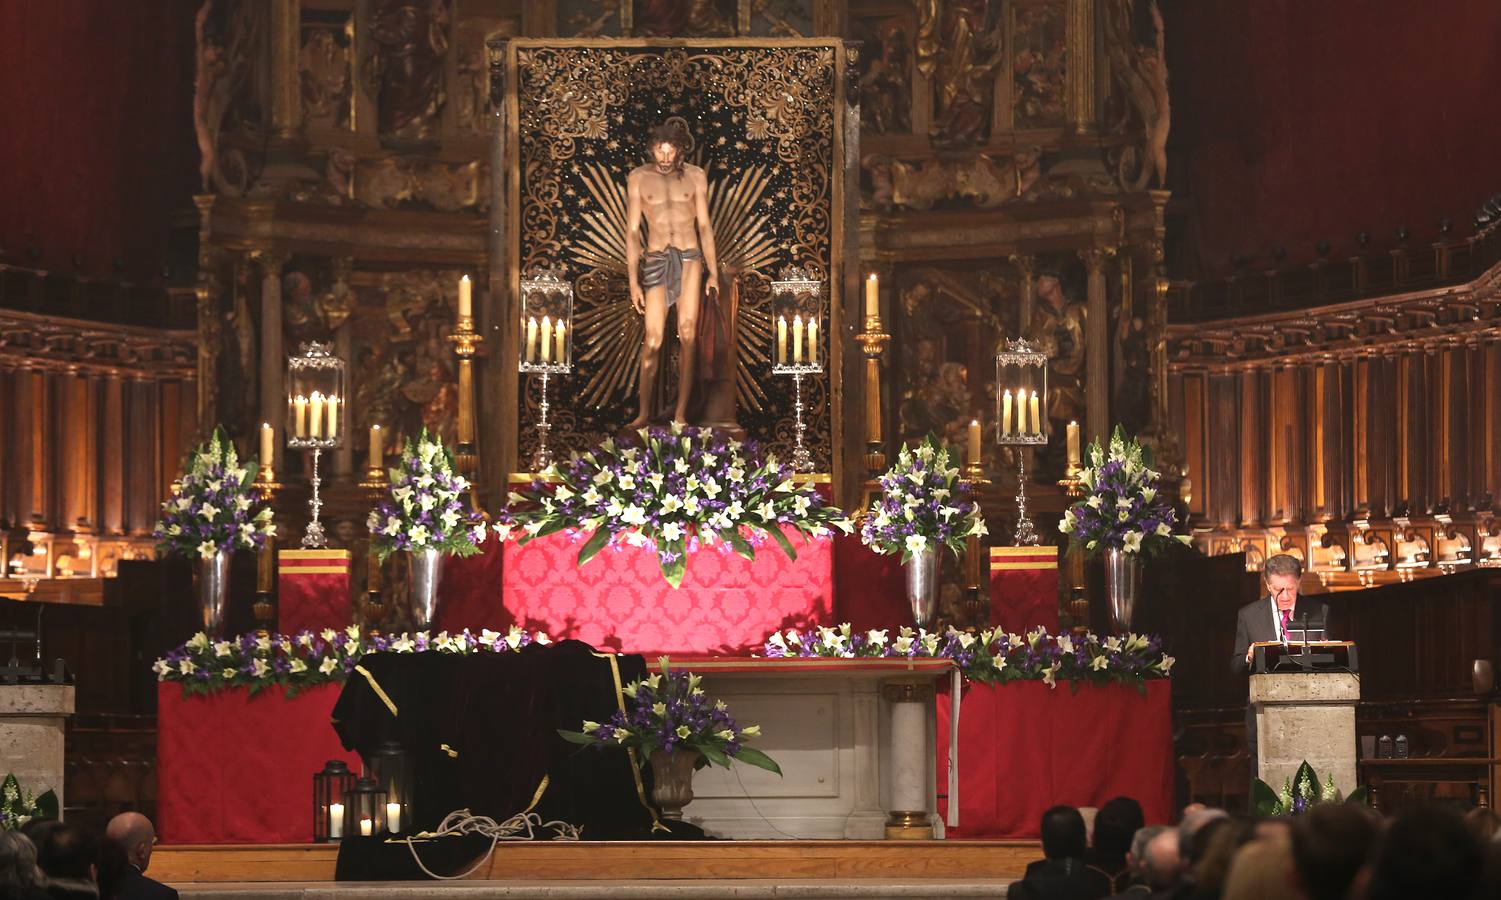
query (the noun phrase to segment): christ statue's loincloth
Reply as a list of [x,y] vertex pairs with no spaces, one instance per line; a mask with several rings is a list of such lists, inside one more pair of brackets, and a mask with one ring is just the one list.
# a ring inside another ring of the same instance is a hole
[[643,290],[648,290],[662,285],[666,285],[666,299],[667,307],[671,308],[677,301],[681,292],[681,284],[684,260],[702,261],[703,255],[699,249],[682,250],[669,245],[665,250],[643,252],[640,265],[640,285]]

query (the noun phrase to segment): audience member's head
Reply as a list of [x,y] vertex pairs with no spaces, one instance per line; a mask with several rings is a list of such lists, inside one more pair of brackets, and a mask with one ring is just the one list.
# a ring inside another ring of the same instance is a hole
[[1280,837],[1256,839],[1245,845],[1236,853],[1225,881],[1220,900],[1309,900],[1297,885],[1293,872],[1292,851],[1287,840]]
[[1106,802],[1100,809],[1095,819],[1093,846],[1097,853],[1105,857],[1124,857],[1131,848],[1133,837],[1145,824],[1142,808],[1138,802],[1128,797],[1116,797]]
[[68,823],[60,823],[56,826],[46,830],[37,846],[38,866],[48,879],[93,880],[98,850],[97,840],[83,829]]
[[1258,820],[1255,826],[1255,837],[1259,840],[1271,840],[1289,844],[1291,840],[1292,822],[1291,817],[1272,817]]
[[36,849],[31,840],[19,831],[0,831],[0,893],[5,893],[8,889],[23,888],[36,884],[38,880]]
[[1364,807],[1354,804],[1330,804],[1316,805],[1295,820],[1292,830],[1292,849],[1297,875],[1310,900],[1343,900],[1368,857],[1378,835],[1378,826],[1374,815]]
[[1193,843],[1196,849],[1202,843],[1202,851],[1197,850],[1193,868],[1194,882],[1202,893],[1217,896],[1222,892],[1233,860],[1238,850],[1254,836],[1254,825],[1249,819],[1238,817],[1220,817],[1208,823],[1195,834]]
[[33,818],[20,827],[20,832],[30,839],[34,846],[39,848],[46,834],[53,829],[60,827],[62,823],[55,819]]
[[1480,883],[1483,856],[1481,847],[1457,812],[1439,807],[1423,807],[1404,814],[1391,823],[1379,839],[1373,858],[1368,900],[1408,900],[1417,897],[1469,898]]
[[1483,844],[1487,844],[1496,838],[1497,833],[1501,828],[1501,814],[1488,807],[1478,807],[1465,814],[1464,821],[1478,840]]
[[156,839],[154,826],[146,816],[136,812],[123,812],[110,819],[104,834],[107,840],[115,842],[124,850],[127,861],[143,872],[147,870]]
[[1044,812],[1041,819],[1041,836],[1044,854],[1048,859],[1080,858],[1084,855],[1086,848],[1086,834],[1084,821],[1077,809],[1067,806],[1055,806]]
[[1146,848],[1142,876],[1147,885],[1155,892],[1168,890],[1178,883],[1181,870],[1180,860],[1178,851],[1179,839],[1175,830],[1167,828],[1148,841]]
[[1180,866],[1186,871],[1192,869],[1202,857],[1207,847],[1208,838],[1214,824],[1228,816],[1225,810],[1217,808],[1203,808],[1185,814],[1178,827],[1177,832]]
[[1127,864],[1132,874],[1142,880],[1146,880],[1147,847],[1150,842],[1159,835],[1168,830],[1166,826],[1158,825],[1139,827],[1133,835],[1130,848],[1126,854]]

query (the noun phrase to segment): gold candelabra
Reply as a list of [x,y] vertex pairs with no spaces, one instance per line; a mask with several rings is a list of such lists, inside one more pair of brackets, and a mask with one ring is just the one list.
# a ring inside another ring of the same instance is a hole
[[458,392],[457,445],[455,449],[455,462],[460,472],[469,481],[471,507],[478,510],[478,453],[475,435],[475,406],[473,372],[474,359],[484,342],[483,337],[475,330],[474,321],[466,303],[461,303],[455,332],[448,337],[453,346],[458,365]]
[[[985,590],[981,539],[979,535],[969,535],[966,540],[965,576],[966,580],[966,612],[971,624],[983,626],[988,622],[988,604],[989,592]],[[968,485],[974,501],[978,503],[978,490],[992,483],[985,475],[983,463],[978,459],[971,459],[964,467],[961,473],[961,483]]]
[[[252,612],[260,636],[266,636],[275,617],[275,560],[277,549],[275,536],[267,536],[257,555],[257,590]],[[254,484],[254,488],[260,500],[275,511],[276,497],[284,486],[276,481],[272,462],[269,458],[261,461]]]
[[[383,592],[382,566],[373,546],[373,532],[367,544],[367,583],[364,602],[364,616],[366,628],[373,633],[378,631],[386,613]],[[373,464],[367,467],[364,478],[359,485],[365,498],[373,506],[386,496],[389,486],[388,475],[382,466]]]
[[878,480],[886,468],[881,416],[881,357],[892,336],[884,332],[879,313],[871,314],[868,307],[863,332],[855,335],[866,358],[865,379],[866,407],[865,411],[866,437],[865,467],[866,476],[861,507],[868,505],[871,495],[879,492]]

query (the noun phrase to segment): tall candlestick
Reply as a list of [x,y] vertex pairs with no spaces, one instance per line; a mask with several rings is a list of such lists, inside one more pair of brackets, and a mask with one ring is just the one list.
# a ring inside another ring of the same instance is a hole
[[376,470],[383,468],[383,436],[380,424],[371,424],[369,432],[368,468]]
[[538,325],[536,317],[529,317],[527,322],[525,351],[524,356],[525,361],[529,363],[534,361],[536,356],[536,351],[537,329]]
[[867,318],[879,316],[878,275],[872,271],[868,276],[865,288],[865,314]]
[[461,278],[459,289],[458,312],[459,319],[472,317],[472,284],[467,274]]
[[338,433],[338,408],[341,401],[337,395],[331,395],[326,399],[327,419],[327,427],[326,436],[330,439],[334,439]]
[[313,439],[320,439],[322,435],[324,403],[324,399],[321,392],[314,391],[311,395],[308,416],[308,436]]
[[540,355],[542,364],[546,364],[551,361],[552,341],[552,326],[550,317],[545,315],[542,320],[540,343]]
[[810,319],[807,326],[807,338],[808,360],[809,364],[817,364],[818,360],[818,352],[817,337],[818,325],[816,319]]
[[398,802],[388,802],[386,805],[387,825],[387,830],[394,834],[400,832],[401,818],[401,804]]
[[344,804],[337,802],[332,802],[329,808],[329,838],[340,838],[343,836],[344,814]]
[[981,436],[980,423],[976,420],[972,419],[968,429],[967,462],[976,463],[980,461],[981,447]]
[[294,436],[298,438],[306,437],[307,429],[308,400],[306,396],[299,395],[294,399],[295,419]]
[[1003,436],[1011,434],[1012,396],[1009,387],[1003,394],[1002,412],[1000,418]]
[[1039,412],[1039,398],[1037,390],[1033,390],[1030,395],[1029,402],[1030,408],[1031,432],[1035,434],[1042,434]]
[[785,316],[779,316],[777,322],[777,344],[776,361],[778,365],[785,365],[787,357],[787,322]]
[[1066,427],[1067,459],[1070,467],[1078,467],[1080,463],[1080,433],[1077,421],[1070,421]]
[[801,364],[803,353],[803,325],[800,314],[794,317],[792,329],[792,341],[793,351],[792,360],[794,365]]
[[260,456],[259,463],[263,466],[270,466],[273,460],[274,432],[270,424],[263,422],[260,432],[259,450]]
[[1018,391],[1017,400],[1017,418],[1016,425],[1018,434],[1027,434],[1027,392],[1024,388]]
[[560,319],[555,326],[554,335],[556,346],[555,361],[561,365],[567,363],[565,334],[566,330],[566,326],[564,321]]

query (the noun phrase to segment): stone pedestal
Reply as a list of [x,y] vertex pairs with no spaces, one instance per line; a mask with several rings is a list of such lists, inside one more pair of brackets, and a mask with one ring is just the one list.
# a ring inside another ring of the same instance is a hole
[[1337,788],[1346,796],[1357,787],[1357,751],[1355,707],[1360,695],[1360,676],[1353,673],[1320,673],[1276,674],[1253,675],[1250,679],[1250,700],[1255,720],[1259,777],[1278,791],[1306,760],[1324,781],[1332,775]]
[[49,789],[55,791],[61,811],[64,800],[64,731],[66,718],[74,713],[75,690],[72,685],[0,685],[0,778],[7,772],[14,773],[23,790],[38,795]]

